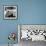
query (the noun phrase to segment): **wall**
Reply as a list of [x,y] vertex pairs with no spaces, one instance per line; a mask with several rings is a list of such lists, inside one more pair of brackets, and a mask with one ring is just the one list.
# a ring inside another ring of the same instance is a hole
[[[8,42],[7,35],[8,37],[9,32],[18,32],[17,28],[17,24],[46,24],[46,0],[0,0],[0,44],[7,44]],[[18,5],[18,19],[16,20],[4,20],[3,17],[3,6],[6,5]],[[16,42],[17,42],[17,41],[16,40]]]

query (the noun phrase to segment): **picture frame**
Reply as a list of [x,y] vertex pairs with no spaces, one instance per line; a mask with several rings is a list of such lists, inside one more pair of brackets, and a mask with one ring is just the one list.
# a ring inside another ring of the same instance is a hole
[[5,5],[4,8],[4,19],[14,19],[12,20],[17,19],[17,6],[15,5]]
[[[19,41],[24,40],[28,41],[26,40],[36,41],[46,41],[46,25],[44,24],[20,24],[18,25],[18,29],[20,33],[19,37],[20,35],[19,40]],[[28,30],[28,31],[27,32],[27,30]],[[26,31],[26,32],[25,33],[25,31]],[[38,37],[38,35],[39,35],[39,36]]]

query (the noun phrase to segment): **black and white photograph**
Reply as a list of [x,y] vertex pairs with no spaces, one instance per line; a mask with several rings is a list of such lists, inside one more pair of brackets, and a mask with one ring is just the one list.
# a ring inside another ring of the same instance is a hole
[[46,25],[21,25],[20,28],[20,37],[21,41],[22,39],[26,40],[37,41],[46,41]]
[[4,19],[17,19],[17,6],[6,6],[8,5],[4,6]]

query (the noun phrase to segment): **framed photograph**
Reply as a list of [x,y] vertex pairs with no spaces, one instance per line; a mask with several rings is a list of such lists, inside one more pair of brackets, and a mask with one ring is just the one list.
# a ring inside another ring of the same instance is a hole
[[29,24],[22,24],[18,25],[18,28],[19,32],[17,32],[21,34],[19,35],[20,37],[19,36],[20,41],[24,40],[28,41],[26,40],[37,41],[46,41],[46,25],[35,25],[31,24],[33,25]]
[[8,5],[4,6],[4,19],[17,19],[17,6],[12,6],[14,5],[10,6],[6,6]]

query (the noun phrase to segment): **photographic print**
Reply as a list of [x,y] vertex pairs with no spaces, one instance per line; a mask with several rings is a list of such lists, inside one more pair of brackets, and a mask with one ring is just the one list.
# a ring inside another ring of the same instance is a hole
[[4,6],[4,19],[17,19],[17,6]]
[[20,25],[20,40],[25,40],[38,41],[46,41],[46,25]]

